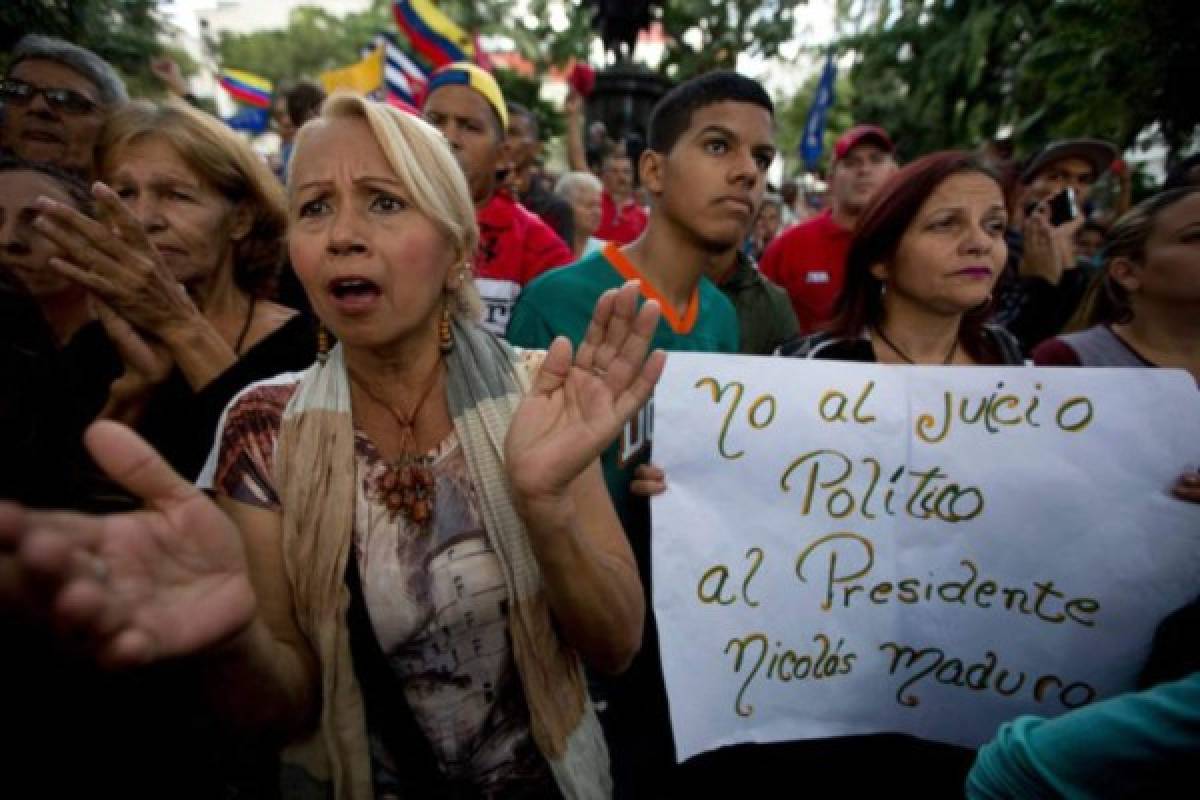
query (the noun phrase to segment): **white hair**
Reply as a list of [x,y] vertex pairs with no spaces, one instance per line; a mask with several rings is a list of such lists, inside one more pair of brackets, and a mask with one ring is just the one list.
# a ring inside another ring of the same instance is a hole
[[589,188],[597,192],[602,192],[603,186],[600,180],[590,172],[582,171],[572,171],[562,175],[555,184],[554,193],[559,196],[569,201],[577,190],[583,188]]
[[28,34],[20,39],[15,46],[8,68],[9,76],[17,64],[26,60],[44,60],[56,62],[70,69],[86,79],[96,87],[102,106],[110,107],[127,103],[129,98],[124,83],[113,67],[96,53],[63,40],[38,34]]

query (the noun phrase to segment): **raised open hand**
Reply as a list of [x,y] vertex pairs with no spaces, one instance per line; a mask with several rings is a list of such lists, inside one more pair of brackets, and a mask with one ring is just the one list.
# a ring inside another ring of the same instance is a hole
[[247,628],[255,616],[256,600],[250,583],[242,540],[234,524],[209,498],[174,472],[148,444],[126,427],[110,422],[95,422],[84,437],[91,454],[111,478],[147,503],[144,511],[98,516],[61,512],[35,512],[10,504],[0,504],[0,552],[14,555],[26,599],[43,605],[57,627],[87,641],[101,663],[111,666],[130,666],[204,651],[230,639]]
[[38,199],[39,214],[34,226],[62,249],[64,256],[49,259],[50,266],[87,288],[135,326],[159,335],[170,326],[194,321],[200,312],[164,263],[139,222],[111,189],[102,183],[95,183],[93,192],[102,215],[110,225],[89,218],[68,205],[45,198]]
[[573,359],[571,344],[565,337],[558,337],[551,346],[533,386],[511,421],[506,443],[506,460],[511,483],[519,499],[563,497],[569,484],[618,436],[624,424],[646,403],[666,363],[662,350],[646,355],[660,315],[657,303],[649,300],[638,309],[639,288],[634,281],[619,289],[605,292],[598,301],[587,333]]

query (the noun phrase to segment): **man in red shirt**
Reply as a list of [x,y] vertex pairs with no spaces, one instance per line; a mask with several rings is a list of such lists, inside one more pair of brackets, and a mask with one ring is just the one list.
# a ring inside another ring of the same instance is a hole
[[622,150],[614,150],[604,157],[600,177],[603,185],[601,222],[593,235],[598,239],[624,245],[631,243],[640,236],[647,224],[647,214],[636,201],[633,189],[633,167],[631,158]]
[[490,74],[473,64],[457,63],[443,67],[431,77],[423,111],[426,119],[444,134],[465,174],[476,209],[480,238],[472,269],[484,306],[483,327],[502,337],[506,331],[510,313],[523,287],[542,272],[574,261],[571,249],[539,218],[500,189],[496,174],[509,159],[505,133],[508,125],[507,108],[500,89]]
[[840,137],[835,144],[830,176],[829,209],[792,227],[774,239],[764,252],[759,267],[765,276],[787,290],[798,319],[800,335],[820,330],[832,318],[834,306],[843,284],[845,260],[856,221],[872,195],[896,169],[893,143],[885,130],[875,125],[860,125],[852,128]]

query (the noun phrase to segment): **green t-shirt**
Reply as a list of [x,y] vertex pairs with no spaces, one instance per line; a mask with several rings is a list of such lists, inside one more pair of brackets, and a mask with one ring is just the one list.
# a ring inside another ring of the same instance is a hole
[[[559,335],[566,335],[576,348],[585,336],[596,303],[602,292],[622,286],[629,279],[641,280],[642,299],[657,298],[664,310],[651,343],[652,348],[674,351],[737,353],[738,349],[738,321],[732,304],[711,282],[702,278],[693,301],[682,319],[670,310],[654,288],[616,247],[611,245],[569,266],[547,272],[525,287],[510,318],[506,339],[515,346],[544,349]],[[628,530],[629,485],[636,466],[648,460],[652,430],[651,401],[627,424],[621,436],[603,455],[602,461],[606,482],[615,507]]]

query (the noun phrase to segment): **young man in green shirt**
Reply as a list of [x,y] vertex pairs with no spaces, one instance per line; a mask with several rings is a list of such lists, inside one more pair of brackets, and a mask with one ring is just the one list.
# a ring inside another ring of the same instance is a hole
[[[737,247],[763,199],[767,171],[775,156],[772,101],[759,83],[732,72],[713,72],[684,83],[665,96],[652,112],[647,146],[638,163],[641,181],[653,200],[647,227],[641,237],[623,248],[612,244],[572,265],[543,274],[524,289],[510,319],[507,337],[516,346],[545,349],[557,335],[566,335],[576,347],[585,336],[592,308],[602,292],[637,279],[644,299],[656,298],[663,312],[651,346],[667,351],[738,352],[738,320],[732,304],[703,276],[710,259]],[[609,709],[603,717],[609,738],[617,797],[656,796],[672,793],[674,756],[653,616],[648,616],[642,649],[627,673],[604,687]],[[608,487],[639,564],[650,609],[651,584],[649,504],[646,498],[629,491],[638,467],[649,460],[652,419],[648,405],[601,458]]]

